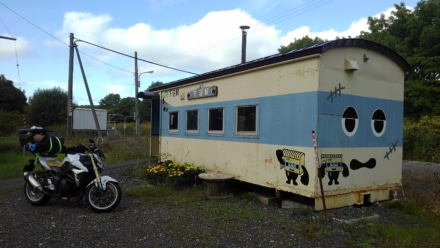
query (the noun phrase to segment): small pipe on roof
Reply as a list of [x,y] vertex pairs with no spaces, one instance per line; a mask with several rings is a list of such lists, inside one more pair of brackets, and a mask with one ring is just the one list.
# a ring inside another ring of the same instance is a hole
[[246,37],[247,31],[245,31],[251,27],[244,25],[242,26],[240,26],[240,28],[242,31],[242,48],[241,55],[242,53],[241,59],[241,63],[245,63],[246,61]]

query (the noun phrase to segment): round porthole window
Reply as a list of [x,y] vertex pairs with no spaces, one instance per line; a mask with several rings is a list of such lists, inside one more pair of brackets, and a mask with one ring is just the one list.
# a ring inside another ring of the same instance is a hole
[[350,137],[354,135],[356,133],[358,126],[358,116],[356,111],[353,107],[350,107],[346,108],[342,116],[342,128],[345,134]]
[[373,114],[371,122],[371,126],[373,134],[377,137],[379,137],[383,135],[386,129],[386,119],[385,115],[383,111],[379,109],[377,109]]

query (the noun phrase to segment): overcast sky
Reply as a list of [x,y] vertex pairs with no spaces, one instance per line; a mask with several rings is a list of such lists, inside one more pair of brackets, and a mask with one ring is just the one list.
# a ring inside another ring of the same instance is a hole
[[[385,0],[360,1],[356,0],[236,0],[211,1],[199,0],[92,0],[61,1],[57,0],[0,0],[0,36],[16,38],[16,41],[4,39],[0,39],[0,74],[13,81],[16,87],[25,90],[27,97],[31,96],[36,89],[49,89],[59,87],[66,91],[68,79],[69,37],[71,33],[78,39],[87,42],[77,42],[94,103],[98,104],[99,100],[111,93],[120,94],[122,98],[135,96],[134,59],[130,57],[137,51],[138,58],[149,62],[139,61],[139,72],[155,71],[153,74],[145,73],[140,76],[141,85],[139,90],[145,90],[153,82],[160,81],[165,83],[241,63],[241,24],[250,26],[247,36],[247,61],[277,53],[278,48],[304,36],[332,40],[338,37],[355,37],[363,30],[368,31],[367,18],[390,12],[399,1]],[[89,104],[77,57],[75,54],[73,92],[74,102],[78,104]],[[415,7],[418,1],[403,1],[407,7]],[[118,52],[116,53],[89,44],[89,42]]]

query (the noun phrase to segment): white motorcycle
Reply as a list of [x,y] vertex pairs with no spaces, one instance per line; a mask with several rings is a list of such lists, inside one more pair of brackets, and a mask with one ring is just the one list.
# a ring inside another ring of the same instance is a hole
[[[122,194],[118,181],[109,176],[101,176],[101,172],[104,168],[105,164],[105,156],[102,150],[98,148],[92,138],[88,147],[81,144],[65,149],[66,155],[62,162],[58,161],[54,155],[44,155],[40,153],[35,153],[35,159],[31,159],[27,165],[23,168],[25,182],[24,189],[24,193],[27,200],[30,204],[38,206],[46,203],[53,197],[65,200],[78,202],[85,196],[86,203],[91,210],[95,212],[110,212],[118,206],[121,200]],[[43,170],[33,171],[36,165],[40,165]],[[19,131],[25,133],[29,129]],[[22,144],[22,139],[20,136],[20,141]]]

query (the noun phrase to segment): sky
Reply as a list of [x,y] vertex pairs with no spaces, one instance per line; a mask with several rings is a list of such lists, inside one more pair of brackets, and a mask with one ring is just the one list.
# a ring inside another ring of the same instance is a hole
[[[100,100],[109,94],[119,94],[122,98],[135,96],[135,53],[137,53],[140,86],[138,91],[145,91],[154,81],[166,83],[223,68],[241,63],[242,33],[240,26],[245,25],[249,26],[246,38],[246,62],[278,53],[279,48],[306,36],[313,38],[318,37],[325,40],[333,40],[339,37],[356,37],[362,31],[368,31],[367,17],[378,17],[381,13],[388,15],[394,9],[394,5],[402,2],[408,7],[416,7],[418,1],[414,0],[236,0],[112,0],[78,0],[74,1],[44,0],[35,1],[23,0],[0,0],[0,36],[13,38],[17,40],[0,39],[0,74],[13,81],[15,87],[25,91],[27,98],[31,97],[37,89],[48,90],[58,87],[67,93],[69,69],[69,36],[73,34],[79,55],[75,51],[73,67],[73,102],[79,105],[89,105],[84,77],[92,95],[93,104],[98,105]],[[79,57],[83,65],[84,78],[81,72]]]

